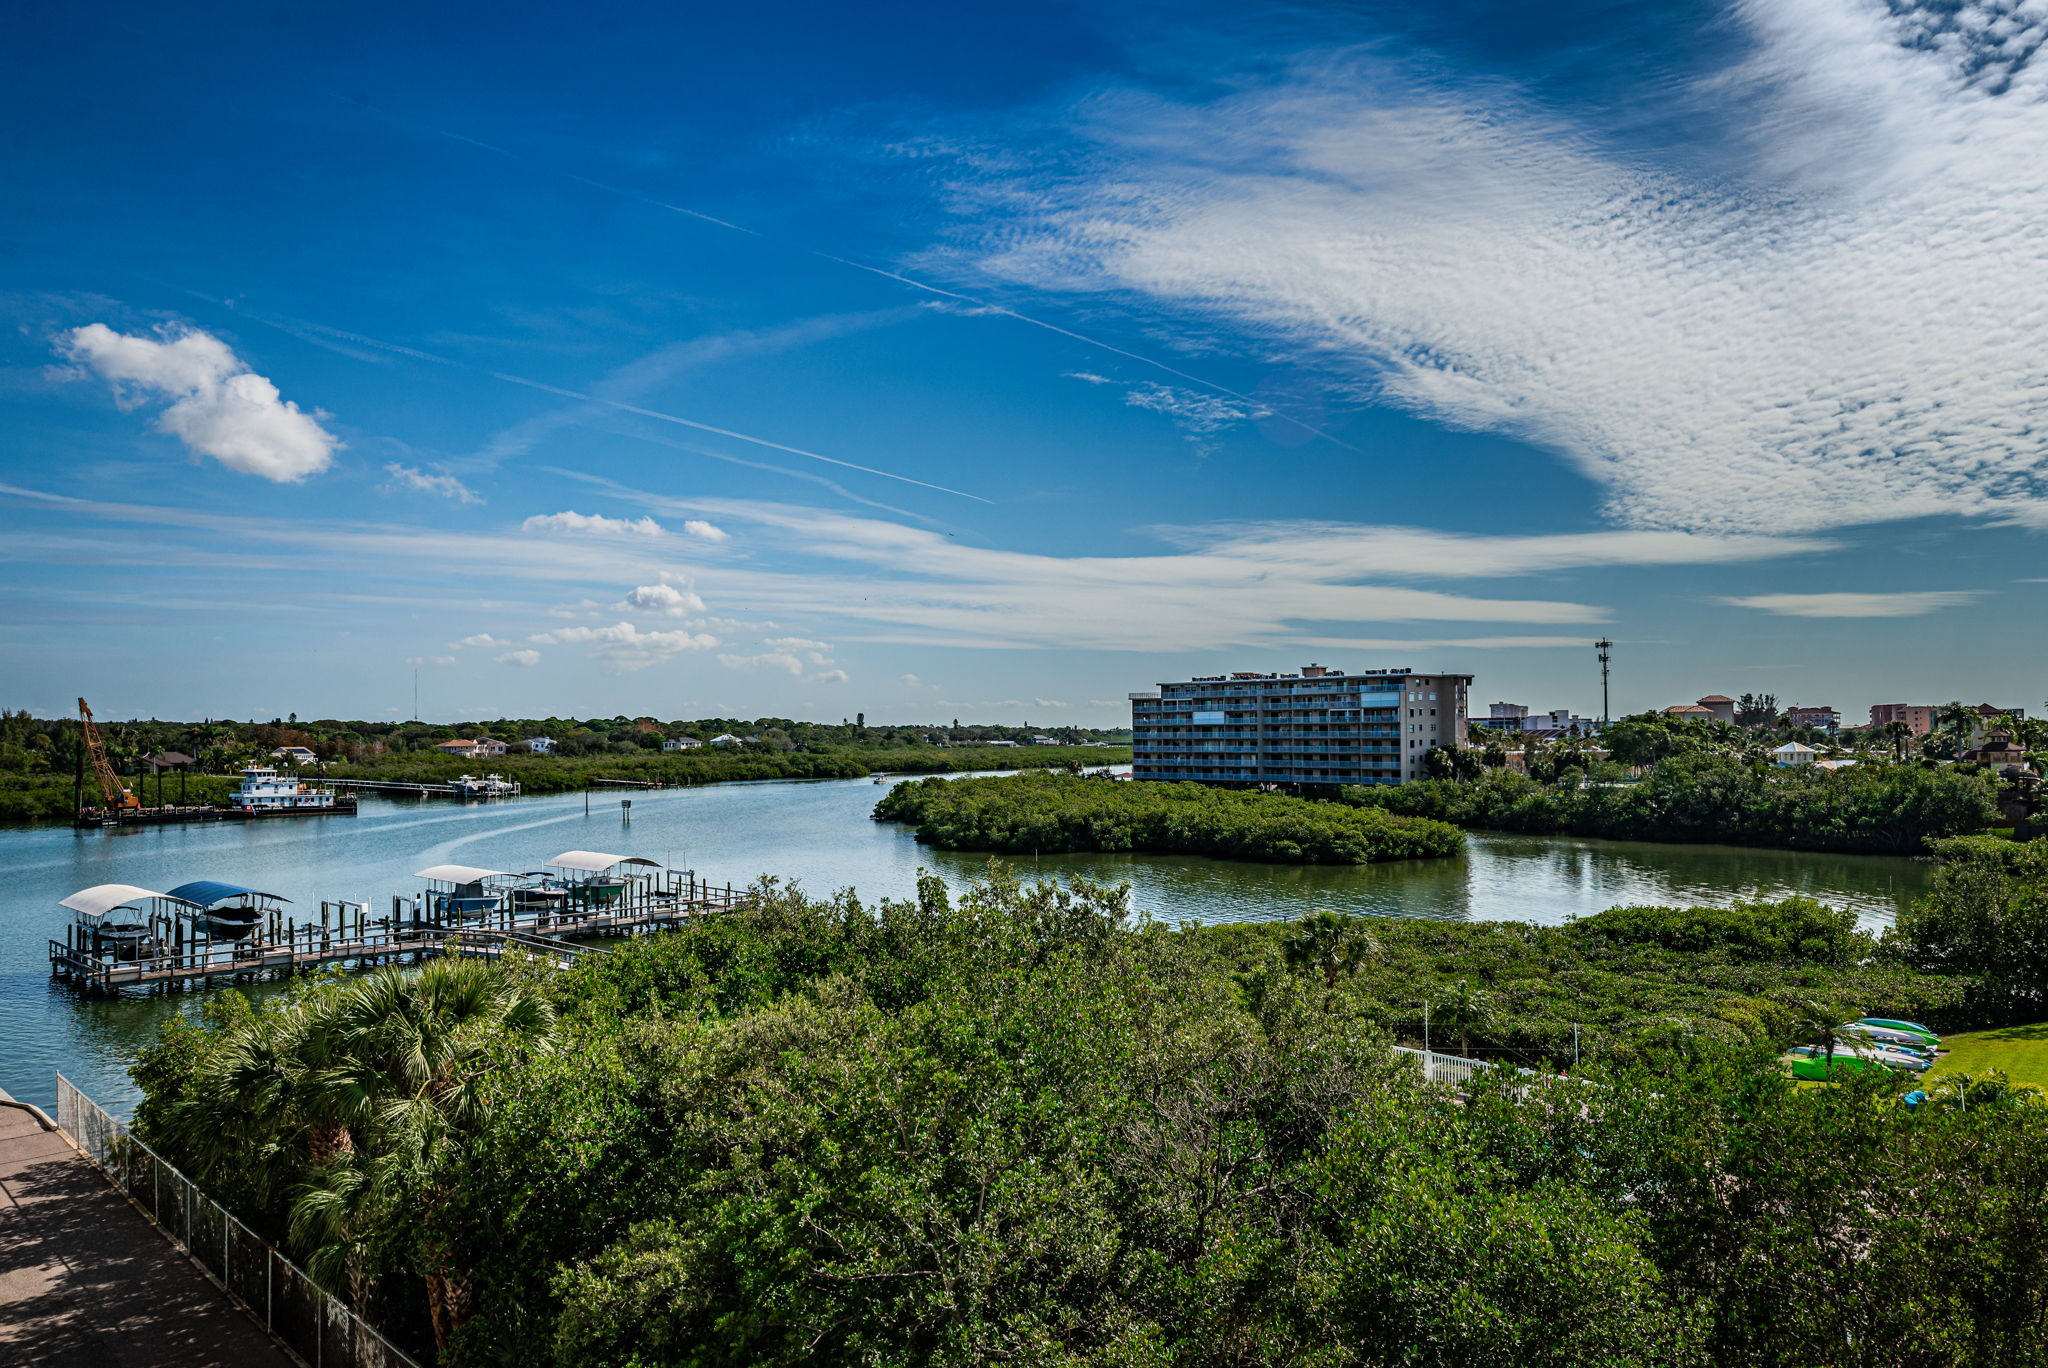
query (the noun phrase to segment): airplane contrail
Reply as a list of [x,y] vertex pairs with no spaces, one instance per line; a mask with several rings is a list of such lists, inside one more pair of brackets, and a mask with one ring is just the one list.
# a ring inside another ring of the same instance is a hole
[[[773,450],[991,505],[993,500],[961,490],[864,465],[676,415],[629,404],[503,372],[492,371],[399,344],[305,320],[274,318],[244,308],[237,310],[238,316],[288,332],[303,329],[435,364],[483,375],[507,383],[692,429]],[[186,288],[183,292],[225,307],[225,302]]]
[[956,489],[881,470],[674,415],[540,382],[501,372],[484,372],[502,381],[562,397],[603,406],[638,416],[675,424],[794,455],[990,504],[993,500]]
[[[1260,401],[1240,391],[1174,367],[1156,359],[988,301],[895,272],[796,243],[782,241],[759,230],[580,175],[437,126],[403,116],[362,101],[327,92],[334,98],[441,137],[469,144],[585,186],[757,238],[789,250],[891,280],[908,287],[961,302],[1153,368],[1180,379],[1249,404],[1262,406]],[[1272,416],[1318,438],[1353,451],[1361,449],[1296,417],[1268,408]]]

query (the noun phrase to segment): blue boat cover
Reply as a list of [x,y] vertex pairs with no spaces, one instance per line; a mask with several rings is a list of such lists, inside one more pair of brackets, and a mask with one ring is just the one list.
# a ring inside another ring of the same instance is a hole
[[208,907],[235,897],[251,895],[287,903],[291,900],[254,889],[218,881],[201,880],[187,883],[169,891],[169,896],[185,900],[203,907]]

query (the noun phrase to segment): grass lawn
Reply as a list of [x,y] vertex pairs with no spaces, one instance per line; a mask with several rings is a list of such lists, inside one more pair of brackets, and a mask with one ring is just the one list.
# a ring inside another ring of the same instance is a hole
[[1979,1074],[1995,1069],[2005,1072],[2012,1082],[2048,1089],[2048,1022],[1942,1037],[1948,1052],[1940,1057],[1927,1076],[1935,1078],[1960,1072]]

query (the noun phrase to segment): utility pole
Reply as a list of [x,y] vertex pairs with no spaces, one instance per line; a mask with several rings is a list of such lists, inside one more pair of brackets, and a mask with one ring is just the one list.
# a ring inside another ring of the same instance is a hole
[[1609,695],[1609,674],[1610,656],[1612,641],[1603,637],[1594,643],[1597,649],[1602,679],[1602,721],[1603,727],[1611,721]]

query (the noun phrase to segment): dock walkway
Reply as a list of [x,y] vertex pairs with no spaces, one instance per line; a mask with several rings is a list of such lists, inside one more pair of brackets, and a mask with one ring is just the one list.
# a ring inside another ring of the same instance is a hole
[[61,1368],[290,1368],[291,1359],[172,1246],[61,1133],[46,1131],[32,1113],[0,1106],[0,1362]]
[[390,916],[371,921],[360,904],[339,904],[359,913],[331,921],[323,904],[321,923],[270,927],[242,941],[198,941],[116,962],[93,954],[70,940],[48,942],[53,978],[104,996],[124,991],[207,986],[220,982],[249,981],[337,963],[364,968],[451,954],[490,957],[514,947],[567,962],[593,948],[574,944],[578,940],[618,938],[672,929],[698,917],[735,907],[743,894],[729,885],[715,886],[688,874],[664,873],[662,879],[633,884],[614,902],[565,908],[503,908],[469,922],[447,924],[418,919],[417,903],[395,897]]

